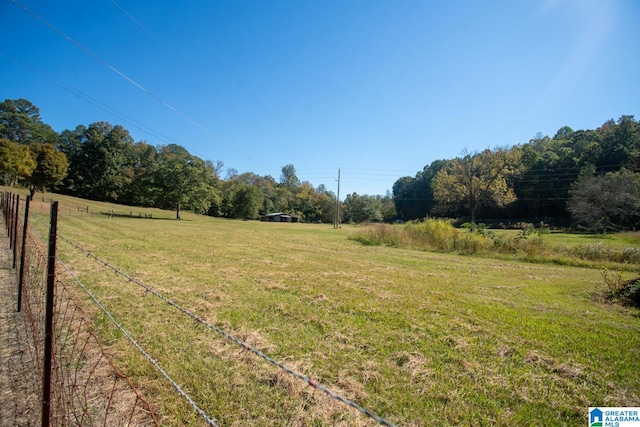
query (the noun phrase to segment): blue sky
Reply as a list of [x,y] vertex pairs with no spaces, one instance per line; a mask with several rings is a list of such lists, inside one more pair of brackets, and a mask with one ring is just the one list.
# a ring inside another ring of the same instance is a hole
[[101,121],[124,125],[135,139],[155,145],[178,143],[205,160],[222,161],[227,168],[279,178],[282,166],[293,163],[300,179],[337,191],[337,169],[341,169],[341,199],[348,193],[384,194],[400,176],[412,176],[434,160],[454,158],[465,148],[471,151],[525,143],[539,132],[553,136],[559,128],[594,129],[607,120],[640,113],[640,2],[634,0],[415,1],[411,0],[259,0],[98,0],[86,1],[0,0],[0,99],[26,98],[40,108],[42,119],[57,131]]

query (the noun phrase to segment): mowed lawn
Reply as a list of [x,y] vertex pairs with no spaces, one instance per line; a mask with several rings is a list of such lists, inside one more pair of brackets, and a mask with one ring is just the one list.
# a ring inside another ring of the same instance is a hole
[[[391,421],[402,426],[454,425],[585,425],[589,406],[640,406],[640,319],[638,310],[606,303],[602,297],[605,287],[600,269],[567,267],[384,247],[363,246],[347,238],[354,229],[347,225],[335,231],[330,225],[284,224],[222,220],[185,213],[179,222],[171,212],[132,209],[136,212],[153,212],[154,219],[79,215],[72,207],[76,200],[59,197],[66,204],[60,215],[59,233],[186,308],[279,361]],[[317,391],[196,322],[133,283],[113,273],[61,240],[57,252],[116,318],[201,407],[221,425],[376,425],[375,421]],[[164,425],[201,425],[205,423],[137,351],[87,300],[85,304],[116,362],[151,401]],[[37,221],[45,221],[48,215],[35,213]]]

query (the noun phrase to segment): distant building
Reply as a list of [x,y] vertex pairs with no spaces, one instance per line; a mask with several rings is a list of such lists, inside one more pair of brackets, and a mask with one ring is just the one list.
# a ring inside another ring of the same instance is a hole
[[298,218],[294,216],[292,216],[281,212],[279,213],[272,213],[260,216],[260,220],[262,221],[271,222],[298,222]]

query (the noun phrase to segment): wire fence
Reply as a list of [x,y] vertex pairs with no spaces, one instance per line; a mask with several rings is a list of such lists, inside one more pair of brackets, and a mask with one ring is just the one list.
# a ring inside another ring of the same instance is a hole
[[[59,236],[64,241],[87,256],[93,259],[120,276],[124,277],[127,281],[140,287],[150,294],[192,319],[197,323],[218,334],[241,347],[245,351],[249,352],[274,366],[289,375],[324,393],[333,399],[358,411],[382,425],[392,427],[396,425],[377,414],[323,385],[313,378],[298,372],[255,348],[248,343],[212,324],[149,286],[125,273],[120,269],[107,261],[93,254],[67,238]],[[211,425],[216,425],[214,420],[208,416],[202,409],[197,406],[189,396],[185,396],[194,409]],[[141,349],[137,343],[133,341],[134,345],[144,352],[146,357],[151,360],[157,369],[161,369],[153,359]],[[161,370],[161,375],[166,377],[182,395],[182,390]],[[101,307],[111,319],[111,314]]]
[[[115,326],[208,425],[217,426],[219,422],[199,406],[197,402],[164,370],[160,364],[118,321],[62,260],[58,259],[56,263],[64,274],[64,280],[57,276],[55,282],[57,289],[54,320],[55,328],[54,340],[56,344],[53,380],[52,419],[55,425],[68,425],[71,419],[72,424],[93,425],[90,421],[104,416],[105,425],[151,425],[157,421],[149,405],[139,394],[128,379],[115,368],[94,335],[90,331],[84,313],[71,297],[69,289],[72,284],[84,292]],[[228,332],[206,321],[200,316],[101,258],[61,235],[56,235],[59,239],[123,278],[174,309],[180,314],[231,342],[241,347],[242,351],[253,354],[288,375],[325,394],[332,399],[353,409],[382,425],[390,426],[394,424],[366,408],[323,385],[318,380],[303,374],[289,367]],[[25,234],[28,249],[25,261],[25,306],[33,333],[34,357],[38,366],[42,366],[42,333],[41,324],[46,312],[42,296],[45,292],[47,259],[44,253],[44,239],[35,230]],[[78,388],[78,378],[89,378],[83,389],[69,398],[56,391],[70,384],[72,388]],[[40,378],[46,376],[41,367],[37,367]],[[88,351],[93,351],[94,356],[84,356]],[[12,215],[9,208],[5,217]],[[110,370],[103,367],[105,363],[110,366]],[[96,404],[100,395],[102,404]],[[101,384],[97,388],[94,383]]]
[[50,247],[55,246],[55,233],[47,243],[28,229],[28,202],[13,194],[3,192],[1,200],[2,209],[9,234],[14,266],[18,276],[18,299],[16,309],[23,312],[26,319],[27,336],[31,338],[29,349],[37,378],[37,395],[41,397],[41,417],[43,426],[94,425],[130,425],[143,426],[160,425],[150,405],[129,380],[112,362],[100,342],[92,331],[85,314],[71,294],[68,277],[58,276],[55,271],[56,263]]
[[[59,216],[88,217],[107,217],[111,218],[118,217],[141,218],[150,219],[158,219],[159,217],[147,212],[136,211],[132,209],[128,210],[117,209],[98,210],[88,205],[76,203],[66,202],[68,203],[59,205]],[[31,206],[32,212],[43,214],[49,213],[50,205],[53,200],[52,198],[42,196],[31,200]]]

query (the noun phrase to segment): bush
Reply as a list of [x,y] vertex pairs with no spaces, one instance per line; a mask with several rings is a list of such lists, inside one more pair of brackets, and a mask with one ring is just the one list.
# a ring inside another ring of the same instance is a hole
[[477,232],[465,233],[454,227],[450,221],[439,219],[428,219],[422,222],[413,222],[402,225],[374,224],[364,227],[350,238],[366,245],[378,245],[405,246],[423,249],[433,249],[445,252],[457,251],[463,253],[472,254],[489,250],[493,247],[493,240]]
[[640,307],[640,276],[633,279],[624,281],[620,273],[612,275],[605,269],[602,274],[605,283],[608,289],[606,293],[606,299],[612,302],[619,302],[625,304],[631,305],[636,307]]
[[489,251],[494,247],[494,241],[490,238],[478,233],[460,233],[455,242],[455,250],[468,254],[474,254]]
[[423,222],[411,223],[405,224],[405,229],[420,246],[425,247],[429,247],[446,252],[454,250],[457,236],[460,232],[448,221],[440,219],[428,219]]

